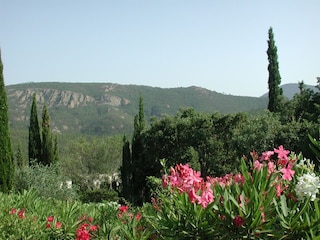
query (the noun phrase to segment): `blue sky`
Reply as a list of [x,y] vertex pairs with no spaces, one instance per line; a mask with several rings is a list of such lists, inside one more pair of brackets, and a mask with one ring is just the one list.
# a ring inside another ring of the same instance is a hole
[[278,53],[282,83],[294,83],[303,80],[307,84],[316,85],[316,77],[320,77],[320,1],[316,0],[301,1],[295,0],[228,1],[224,0],[116,0],[57,0],[53,1],[37,0],[0,0],[0,45],[6,85],[28,82],[98,82],[145,85],[164,88],[197,86],[227,94],[249,96],[260,96],[268,91],[267,51],[268,27],[273,26]]

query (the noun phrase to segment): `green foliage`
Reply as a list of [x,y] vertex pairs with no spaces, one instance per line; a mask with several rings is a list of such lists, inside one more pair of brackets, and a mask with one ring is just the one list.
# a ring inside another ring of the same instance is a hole
[[131,196],[133,204],[138,205],[142,205],[142,203],[146,201],[148,196],[147,192],[146,183],[146,177],[152,175],[148,170],[148,164],[144,155],[144,146],[142,134],[144,130],[145,126],[144,112],[143,101],[142,95],[140,95],[139,102],[139,113],[135,116],[134,121],[134,128],[132,142],[132,153],[131,157],[132,167],[131,173],[128,175],[132,175],[132,181],[131,186],[132,190],[130,191],[132,196]]
[[320,126],[319,128],[319,136],[318,134],[319,139],[317,140],[318,139],[311,137],[313,136],[309,134],[308,137],[310,141],[310,142],[309,146],[315,156],[315,159],[317,159],[317,165],[319,173],[320,171]]
[[63,153],[63,157],[61,157],[60,163],[66,174],[73,180],[80,179],[84,180],[88,177],[100,174],[111,174],[119,171],[121,164],[122,152],[121,154],[122,144],[122,136],[106,137],[87,137],[83,136],[81,137],[73,137],[73,139],[67,143],[64,149]]
[[273,30],[271,27],[268,32],[269,37],[268,44],[268,48],[267,52],[269,64],[268,67],[269,76],[268,80],[269,92],[269,97],[268,110],[271,112],[277,112],[281,111],[282,106],[283,102],[282,89],[280,88],[281,78],[279,71],[279,66],[278,59],[277,48],[275,44]]
[[58,164],[44,165],[38,164],[34,164],[30,166],[25,166],[21,168],[17,168],[15,172],[14,185],[14,191],[18,193],[22,193],[27,190],[32,190],[40,197],[55,199],[66,200],[72,200],[77,199],[77,186],[73,184],[72,188],[68,188],[66,181],[71,180],[67,177],[61,173],[61,168]]
[[45,165],[49,165],[55,162],[55,153],[54,149],[52,133],[50,129],[50,119],[48,111],[46,105],[43,106],[42,117],[42,141],[41,154],[41,158],[40,163],[44,164]]
[[121,177],[122,187],[122,191],[121,193],[124,198],[128,200],[132,201],[131,196],[132,198],[131,180],[132,182],[132,161],[131,157],[130,144],[125,135],[123,139],[122,156],[122,164],[120,168]]
[[0,191],[7,193],[12,189],[12,182],[14,171],[14,161],[11,143],[9,127],[8,107],[7,100],[7,96],[4,82],[3,71],[3,66],[1,58],[1,51],[0,54]]
[[42,157],[41,154],[41,148],[42,150],[41,142],[41,138],[40,127],[38,117],[37,107],[36,98],[36,94],[34,94],[33,97],[31,109],[30,118],[29,132],[28,151],[28,157],[29,161],[33,162],[34,161],[39,163],[40,162]]
[[112,189],[102,188],[98,189],[87,189],[83,191],[81,191],[80,196],[80,198],[81,202],[86,203],[96,203],[108,201],[112,201],[115,202],[119,200],[118,193]]

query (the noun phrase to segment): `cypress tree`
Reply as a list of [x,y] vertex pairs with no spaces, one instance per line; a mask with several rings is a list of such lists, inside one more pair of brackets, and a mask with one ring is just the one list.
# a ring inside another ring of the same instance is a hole
[[268,110],[271,112],[280,112],[282,108],[283,100],[282,94],[282,90],[280,87],[281,81],[281,77],[279,71],[279,67],[277,49],[274,39],[273,29],[270,27],[268,34],[269,36],[267,53],[268,57],[269,64],[268,67],[269,76],[268,80],[269,92],[269,97]]
[[14,160],[10,136],[9,125],[8,108],[6,91],[4,82],[3,71],[3,66],[1,58],[1,50],[0,53],[0,189],[2,192],[7,193],[11,190],[13,185],[14,165]]
[[134,131],[132,141],[132,184],[133,184],[132,188],[133,204],[137,205],[141,205],[145,199],[146,185],[146,180],[147,174],[144,170],[145,167],[144,150],[142,135],[141,135],[144,129],[145,125],[144,113],[143,102],[143,98],[140,93],[139,104],[139,113],[135,116],[134,121]]
[[19,142],[18,144],[17,151],[15,156],[16,160],[16,167],[21,168],[23,168],[26,164],[25,160],[23,156],[23,154],[21,148],[21,143]]
[[41,163],[44,165],[50,165],[53,161],[54,157],[53,144],[50,129],[50,119],[46,105],[43,106],[42,119],[42,144],[41,159]]
[[36,99],[36,95],[34,92],[32,103],[30,117],[29,136],[28,151],[29,161],[32,162],[38,162],[38,164],[41,160],[41,138],[39,122],[38,117],[37,106]]
[[123,138],[122,158],[122,165],[120,169],[121,174],[122,188],[122,196],[126,199],[130,201],[132,201],[131,194],[132,173],[132,165],[131,158],[130,145],[129,141],[125,135]]

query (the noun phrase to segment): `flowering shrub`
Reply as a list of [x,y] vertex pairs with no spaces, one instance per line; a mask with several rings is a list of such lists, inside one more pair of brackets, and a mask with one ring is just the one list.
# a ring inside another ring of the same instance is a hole
[[303,160],[301,156],[297,156],[280,146],[270,151],[266,151],[259,156],[256,152],[251,152],[252,162],[244,157],[241,162],[241,171],[235,174],[231,173],[221,177],[201,177],[200,172],[195,171],[187,165],[179,164],[170,169],[170,173],[163,176],[163,187],[168,190],[160,194],[153,219],[155,228],[162,238],[171,239],[181,239],[185,238],[200,239],[238,239],[247,238],[264,239],[268,238],[281,239],[311,239],[320,234],[320,214],[317,195],[320,187],[319,177],[314,173],[314,165],[308,160]]
[[94,204],[85,204],[75,201],[54,201],[50,199],[39,198],[35,191],[25,191],[20,195],[0,193],[0,239],[71,239],[75,240],[110,239],[219,239],[316,239],[320,240],[320,216],[319,199],[320,179],[315,170],[314,164],[300,155],[296,155],[280,146],[272,151],[263,152],[260,156],[256,151],[251,153],[251,160],[243,157],[239,170],[220,177],[202,177],[200,172],[195,171],[188,165],[179,164],[172,168],[162,177],[162,188],[157,197],[152,199],[152,204],[146,204],[140,208],[135,208],[113,202]]

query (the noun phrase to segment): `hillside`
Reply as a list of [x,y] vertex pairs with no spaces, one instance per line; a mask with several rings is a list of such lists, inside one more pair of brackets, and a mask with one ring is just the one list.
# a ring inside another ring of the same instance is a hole
[[[283,95],[287,97],[288,99],[292,99],[294,95],[300,93],[299,86],[299,84],[297,83],[287,83],[289,84],[285,84],[281,85],[281,87],[283,91]],[[312,90],[316,92],[318,90],[315,86],[309,85],[305,85],[305,87]],[[268,97],[268,92],[261,96],[262,97]]]
[[52,127],[56,132],[61,133],[91,134],[98,135],[131,134],[133,129],[133,123],[134,115],[138,112],[139,96],[141,92],[144,102],[145,116],[147,120],[154,116],[158,117],[164,114],[173,115],[181,108],[191,107],[200,112],[218,112],[225,113],[258,111],[267,107],[267,99],[263,98],[226,95],[217,92],[194,86],[185,88],[168,88],[168,89],[145,86],[133,85],[122,85],[110,83],[31,83],[12,85],[7,86],[7,92],[9,108],[10,128],[16,130],[20,129],[27,130],[29,125],[29,119],[31,102],[33,93],[37,94],[39,118],[41,118],[42,107],[44,103],[48,106]]

